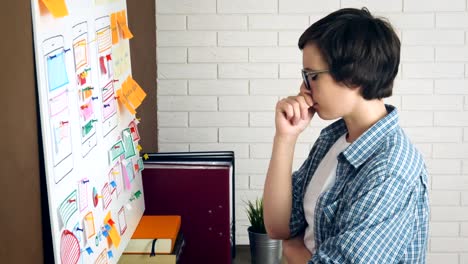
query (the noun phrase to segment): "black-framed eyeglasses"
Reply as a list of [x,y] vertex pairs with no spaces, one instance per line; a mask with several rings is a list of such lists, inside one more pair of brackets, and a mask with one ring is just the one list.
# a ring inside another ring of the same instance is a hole
[[318,74],[323,73],[329,72],[329,70],[323,70],[311,71],[303,69],[301,71],[303,80],[306,86],[307,91],[308,90],[311,90],[310,81],[315,81],[317,78]]

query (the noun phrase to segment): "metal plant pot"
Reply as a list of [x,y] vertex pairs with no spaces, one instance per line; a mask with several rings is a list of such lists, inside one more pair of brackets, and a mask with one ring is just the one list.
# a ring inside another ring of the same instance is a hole
[[277,240],[269,238],[267,234],[251,232],[251,227],[248,228],[250,246],[251,258],[251,264],[280,264],[282,256],[282,245],[281,240]]

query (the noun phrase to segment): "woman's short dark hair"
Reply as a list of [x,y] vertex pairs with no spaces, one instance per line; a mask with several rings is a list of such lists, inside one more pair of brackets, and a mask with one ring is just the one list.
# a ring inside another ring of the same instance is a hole
[[330,73],[334,80],[350,87],[361,87],[361,94],[366,100],[386,98],[392,95],[393,82],[398,70],[400,59],[400,41],[390,23],[382,19],[373,17],[366,8],[361,9],[345,8],[334,12],[314,23],[301,35],[298,45],[301,50],[308,44],[315,43],[328,64]]

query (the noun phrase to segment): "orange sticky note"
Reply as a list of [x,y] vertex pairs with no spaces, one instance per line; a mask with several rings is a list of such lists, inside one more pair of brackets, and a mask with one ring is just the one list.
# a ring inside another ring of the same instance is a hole
[[146,94],[139,84],[133,79],[134,78],[129,77],[129,81],[134,89],[134,92],[141,102],[142,101],[145,99],[146,95]]
[[54,17],[57,18],[63,17],[68,15],[68,10],[66,5],[65,0],[42,0],[42,1],[47,8]]
[[129,76],[126,81],[126,85],[124,90],[123,91],[124,94],[131,103],[135,109],[139,106],[140,106],[142,102],[146,96],[146,94],[143,90],[134,79]]
[[134,36],[133,35],[130,30],[127,23],[127,21],[125,9],[117,14],[117,21],[118,25],[121,30],[123,38],[126,39],[130,39]]
[[134,91],[134,87],[129,79],[127,79],[122,86],[123,93],[126,98],[131,104],[135,110],[141,103],[141,101],[137,96]]
[[119,42],[118,27],[117,20],[117,15],[116,13],[112,13],[111,16],[111,23],[112,41],[113,46]]
[[[109,246],[109,249],[112,244],[116,247],[114,248],[118,248],[120,244],[121,238],[115,227],[115,225],[110,225],[111,229],[108,232],[109,236],[107,238]],[[104,220],[104,225],[108,224],[111,219],[111,214],[112,213],[108,212]]]
[[135,110],[129,103],[122,93],[122,89],[120,89],[116,91],[116,94],[118,98],[118,101],[123,104],[132,115],[136,114],[136,112]]
[[83,93],[84,100],[85,99],[87,99],[93,95],[93,91],[89,89],[88,90],[84,90]]

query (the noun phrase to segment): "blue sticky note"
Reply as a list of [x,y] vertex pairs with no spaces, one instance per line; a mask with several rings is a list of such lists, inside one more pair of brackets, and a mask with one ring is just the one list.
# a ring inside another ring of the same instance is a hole
[[110,183],[113,188],[116,188],[117,186],[116,182],[115,181],[111,181]]
[[105,227],[106,230],[109,231],[111,230],[111,226],[108,224],[106,224]]
[[107,231],[102,231],[103,236],[107,238],[109,235]]
[[87,247],[86,250],[89,255],[93,253],[93,251],[91,247]]
[[108,251],[108,256],[109,258],[113,258],[113,254],[112,251]]
[[52,91],[61,87],[69,83],[65,62],[65,57],[63,52],[60,53],[52,56],[47,57],[47,71],[48,77],[49,91]]

